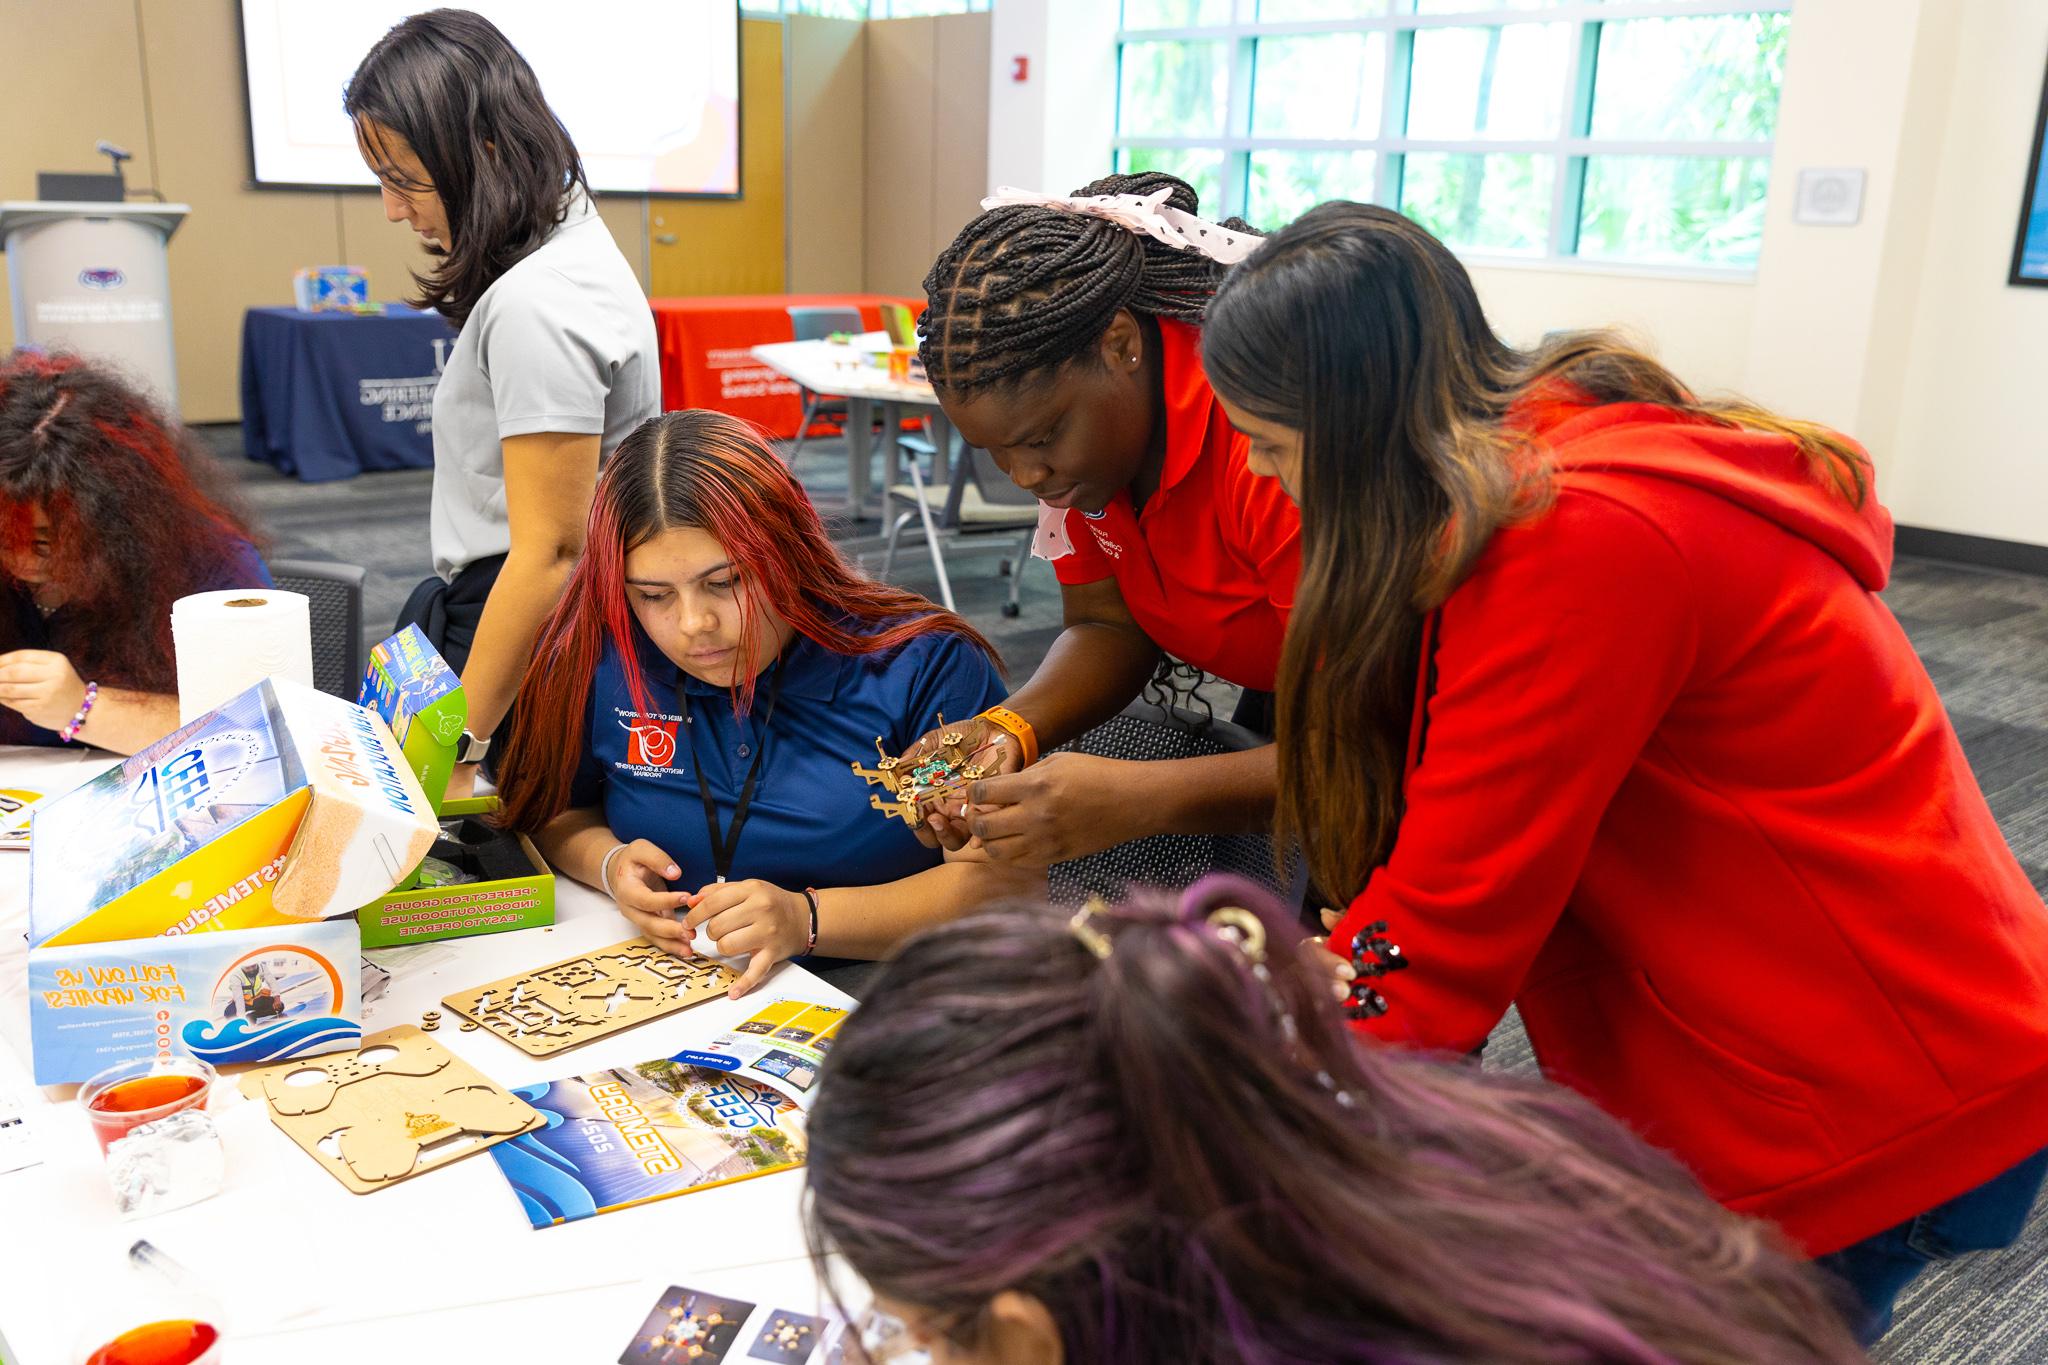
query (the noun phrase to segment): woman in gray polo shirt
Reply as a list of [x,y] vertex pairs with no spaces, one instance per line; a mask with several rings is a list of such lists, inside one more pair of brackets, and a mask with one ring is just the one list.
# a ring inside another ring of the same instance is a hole
[[436,574],[413,593],[399,624],[417,620],[463,679],[470,722],[461,757],[473,764],[512,702],[540,624],[558,600],[579,554],[600,461],[629,433],[661,409],[656,341],[646,296],[592,205],[579,155],[524,58],[488,19],[444,8],[408,18],[386,34],[360,63],[344,95],[362,154],[381,184],[387,219],[411,226],[437,263],[418,283],[417,306],[437,309],[460,330],[435,395],[431,547]]

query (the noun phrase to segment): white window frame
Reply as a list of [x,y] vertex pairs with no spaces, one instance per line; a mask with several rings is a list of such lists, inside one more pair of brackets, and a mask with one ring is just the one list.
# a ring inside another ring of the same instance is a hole
[[[1221,217],[1245,212],[1251,153],[1258,151],[1374,152],[1374,202],[1395,208],[1402,157],[1409,153],[1532,154],[1554,157],[1549,238],[1543,253],[1519,254],[1460,249],[1459,257],[1480,265],[1592,273],[1743,281],[1754,280],[1757,268],[1584,258],[1577,251],[1584,172],[1589,156],[1772,157],[1773,140],[1627,140],[1590,137],[1595,53],[1601,23],[1631,19],[1793,12],[1794,0],[1563,0],[1527,8],[1474,7],[1446,14],[1403,13],[1412,0],[1392,0],[1393,13],[1381,16],[1313,21],[1258,22],[1258,0],[1231,0],[1233,19],[1223,24],[1118,30],[1118,128],[1111,143],[1118,158],[1131,149],[1223,152]],[[1548,139],[1416,139],[1405,136],[1408,84],[1415,32],[1435,28],[1493,27],[1527,23],[1569,24],[1567,66],[1561,87],[1563,135]],[[1260,38],[1349,34],[1386,34],[1381,136],[1371,139],[1308,139],[1253,136],[1251,126],[1255,47]],[[1229,44],[1228,112],[1222,137],[1127,136],[1121,133],[1122,49],[1127,42],[1220,41]]]

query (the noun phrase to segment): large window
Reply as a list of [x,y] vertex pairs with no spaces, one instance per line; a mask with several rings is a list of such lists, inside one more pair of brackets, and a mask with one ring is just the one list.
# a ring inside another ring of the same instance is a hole
[[1398,207],[1463,253],[1732,272],[1755,268],[1792,0],[1122,0],[1116,154],[1119,168],[1170,170],[1195,185],[1208,212],[1242,215],[1261,228],[1278,227],[1323,199],[1346,198]]

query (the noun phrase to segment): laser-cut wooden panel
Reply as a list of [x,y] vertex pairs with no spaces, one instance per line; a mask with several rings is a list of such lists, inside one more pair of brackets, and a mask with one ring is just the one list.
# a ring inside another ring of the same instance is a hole
[[708,959],[680,958],[641,937],[444,997],[443,1005],[530,1055],[542,1058],[723,995],[737,978],[729,968]]

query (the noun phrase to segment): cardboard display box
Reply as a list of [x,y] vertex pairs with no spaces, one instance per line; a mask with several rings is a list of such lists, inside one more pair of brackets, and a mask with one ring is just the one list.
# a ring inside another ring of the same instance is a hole
[[303,1056],[356,1047],[360,1039],[360,931],[349,912],[400,883],[421,860],[439,832],[431,808],[385,723],[363,708],[288,681],[269,678],[77,788],[37,807],[30,849],[30,1020],[36,1082],[80,1081],[112,1064],[157,1055],[192,1055],[223,1065]]
[[554,876],[526,836],[496,828],[477,818],[497,810],[496,797],[444,799],[455,748],[468,717],[460,682],[416,626],[409,626],[376,646],[363,684],[362,703],[383,715],[441,817],[441,835],[419,868],[392,893],[361,907],[358,915],[364,948],[397,946],[554,924]]
[[[554,876],[526,836],[494,828],[471,816],[443,822],[454,836],[436,843],[429,857],[479,879],[456,884],[418,885],[388,895],[361,908],[358,916],[364,948],[392,946],[551,925],[555,922]],[[487,809],[495,807],[495,797],[476,803]]]
[[312,922],[351,911],[405,880],[439,834],[427,797],[382,720],[360,707],[283,679],[268,679],[72,791],[44,802],[34,817],[30,861],[30,945],[36,948]]
[[358,1047],[361,1038],[360,943],[355,921],[345,918],[323,922],[40,948],[29,954],[28,973],[34,1080],[39,1086],[83,1081],[111,1065],[161,1055],[191,1055],[220,1066],[287,1059]]
[[417,625],[410,625],[373,648],[358,701],[384,718],[433,808],[440,810],[454,763],[455,748],[467,722],[466,700],[459,679],[438,654]]

